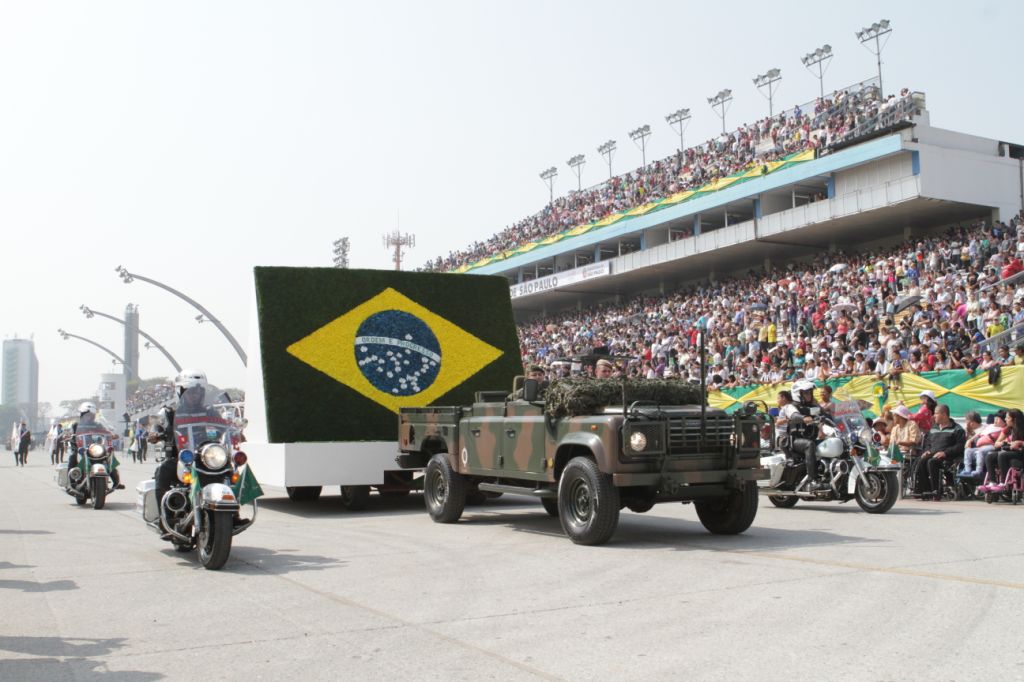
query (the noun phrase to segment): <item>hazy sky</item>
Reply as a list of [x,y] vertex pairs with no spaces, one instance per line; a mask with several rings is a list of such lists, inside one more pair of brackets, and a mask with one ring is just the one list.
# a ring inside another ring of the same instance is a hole
[[[59,339],[58,326],[122,352],[120,325],[80,315],[80,303],[120,317],[128,301],[141,305],[141,325],[187,366],[201,367],[220,386],[245,386],[242,363],[212,325],[198,325],[188,304],[148,284],[122,284],[113,270],[119,264],[180,289],[205,305],[246,343],[253,265],[329,266],[333,239],[350,236],[352,267],[388,268],[381,236],[397,224],[417,237],[408,262],[413,267],[539,210],[548,197],[538,171],[556,165],[558,193],[576,185],[565,159],[585,153],[584,184],[598,183],[607,172],[595,147],[609,138],[618,139],[617,173],[640,164],[640,154],[625,133],[643,123],[652,125],[647,158],[666,157],[679,141],[663,117],[682,106],[693,109],[687,142],[701,143],[721,126],[705,99],[725,87],[734,90],[729,128],[765,115],[768,106],[750,79],[775,66],[783,71],[776,107],[810,101],[819,86],[798,58],[826,42],[836,53],[824,80],[829,89],[874,76],[875,59],[854,37],[855,30],[887,17],[894,29],[883,55],[886,91],[906,86],[926,92],[933,125],[1023,143],[1019,27],[1024,24],[1024,4],[1016,2],[821,3],[559,2],[217,2],[3,0],[0,4],[0,225],[4,231],[0,336],[34,336],[40,364],[41,400],[53,402],[92,394],[110,358],[87,344]],[[172,368],[156,350],[141,351],[142,376],[167,375]]]

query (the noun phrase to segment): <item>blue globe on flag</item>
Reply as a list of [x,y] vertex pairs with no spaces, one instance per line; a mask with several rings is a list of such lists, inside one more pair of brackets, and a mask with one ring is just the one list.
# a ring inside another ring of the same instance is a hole
[[367,317],[359,326],[355,340],[355,352],[357,364],[364,377],[377,389],[394,396],[409,396],[418,394],[434,383],[440,371],[441,361],[440,345],[435,335],[426,323],[412,314],[397,310],[385,310]]

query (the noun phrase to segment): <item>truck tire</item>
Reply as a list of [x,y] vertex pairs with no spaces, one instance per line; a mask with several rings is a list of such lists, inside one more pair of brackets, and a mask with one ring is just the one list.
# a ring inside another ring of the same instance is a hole
[[559,518],[558,502],[557,498],[541,498],[541,502],[548,515],[554,518]]
[[759,494],[755,482],[745,482],[739,490],[732,490],[726,495],[721,497],[696,500],[695,505],[698,516],[701,522],[708,531],[715,534],[739,534],[746,530],[752,523],[757,511]]
[[317,500],[320,496],[322,491],[322,487],[314,486],[310,486],[294,487],[290,486],[285,488],[288,496],[292,501],[303,502],[309,502]]
[[425,469],[423,494],[426,508],[431,518],[437,523],[454,523],[462,516],[466,502],[466,480],[452,468],[445,453],[438,453],[433,456]]
[[352,486],[340,486],[341,498],[341,503],[343,507],[350,511],[361,511],[365,509],[368,503],[371,491],[369,485],[356,485]]
[[615,531],[619,517],[620,507],[619,490],[613,485],[611,476],[600,471],[595,461],[586,457],[575,457],[566,466],[560,478],[557,501],[560,521],[565,533],[575,544],[598,545],[607,542]]

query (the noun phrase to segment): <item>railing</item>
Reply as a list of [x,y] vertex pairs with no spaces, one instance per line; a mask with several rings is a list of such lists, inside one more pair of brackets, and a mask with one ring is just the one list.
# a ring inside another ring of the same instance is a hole
[[1024,282],[1024,270],[1014,275],[979,289],[979,293],[982,293],[986,291],[997,287],[1016,284]]
[[1009,329],[986,339],[975,344],[976,353],[980,353],[984,350],[988,350],[994,354],[1002,347],[1014,348],[1024,342],[1024,322],[1015,325]]

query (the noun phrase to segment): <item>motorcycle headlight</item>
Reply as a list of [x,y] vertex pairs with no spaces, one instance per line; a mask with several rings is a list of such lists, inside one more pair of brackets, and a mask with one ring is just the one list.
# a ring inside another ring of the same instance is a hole
[[647,438],[643,433],[636,431],[630,435],[629,443],[632,450],[636,452],[642,452],[647,446]]
[[210,470],[219,470],[224,468],[230,459],[225,448],[217,444],[210,444],[204,448],[201,455],[201,459],[205,467]]
[[88,447],[88,454],[90,458],[98,458],[104,456],[106,453],[106,451],[102,444],[94,443]]

